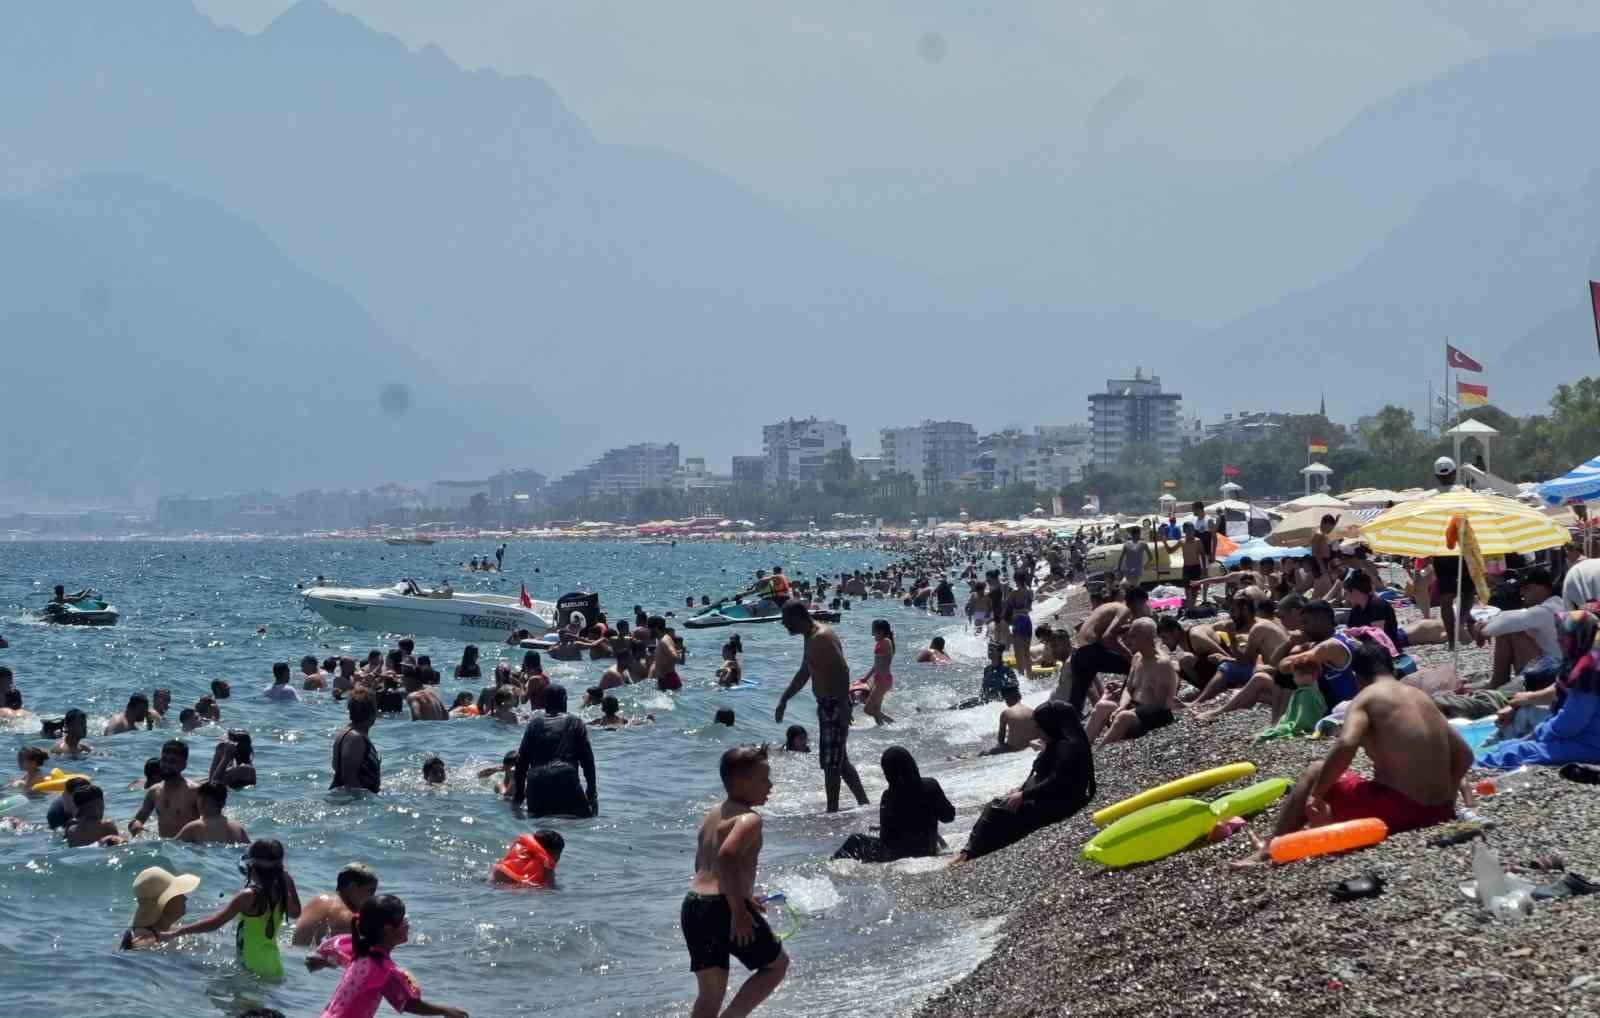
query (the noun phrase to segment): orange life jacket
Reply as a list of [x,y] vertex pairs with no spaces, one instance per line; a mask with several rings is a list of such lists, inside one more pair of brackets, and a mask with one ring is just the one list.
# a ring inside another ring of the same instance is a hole
[[522,834],[514,841],[503,858],[493,866],[496,879],[531,887],[548,887],[557,865],[547,851],[531,834]]
[[786,577],[781,574],[774,574],[771,578],[771,591],[774,596],[782,596],[787,597],[790,593],[790,586]]

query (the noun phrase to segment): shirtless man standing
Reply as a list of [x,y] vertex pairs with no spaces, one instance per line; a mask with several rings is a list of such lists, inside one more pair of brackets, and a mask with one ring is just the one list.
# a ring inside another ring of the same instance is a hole
[[674,639],[667,633],[665,617],[653,615],[648,621],[648,628],[655,642],[655,657],[651,672],[656,680],[658,689],[665,691],[674,691],[682,688],[682,681],[676,670],[682,659],[682,655]]
[[[1351,650],[1352,664],[1360,690],[1348,707],[1342,731],[1324,761],[1310,765],[1280,808],[1275,834],[1285,834],[1307,827],[1367,817],[1383,819],[1391,834],[1448,822],[1454,818],[1454,798],[1473,761],[1473,752],[1460,735],[1451,727],[1428,694],[1398,682],[1383,660],[1388,654],[1362,643]],[[1374,770],[1372,779],[1348,771],[1358,750],[1365,750]],[[1271,860],[1264,843],[1254,855],[1233,865],[1257,865]]]
[[296,946],[312,946],[331,936],[349,933],[352,921],[363,905],[376,894],[379,884],[378,876],[366,865],[352,862],[338,873],[335,894],[322,894],[305,903],[294,930],[291,942]]
[[[680,922],[698,987],[690,1018],[745,1018],[775,990],[786,974],[790,960],[761,913],[766,906],[754,897],[756,870],[763,841],[763,818],[753,808],[767,802],[772,786],[765,746],[743,745],[728,749],[721,757],[720,774],[728,797],[708,813],[698,834],[694,876],[681,909]],[[729,978],[731,956],[753,971],[725,1010],[722,1006]],[[803,604],[790,602],[806,615]]]
[[198,844],[234,844],[245,843],[250,840],[243,826],[226,816],[223,812],[227,797],[227,785],[220,781],[209,780],[198,786],[197,797],[201,814],[199,818],[186,824],[177,835],[178,840]]
[[782,624],[790,634],[804,637],[803,661],[794,678],[781,696],[774,715],[775,722],[782,723],[787,703],[810,681],[817,704],[818,720],[818,760],[823,771],[828,813],[839,809],[839,789],[841,777],[861,806],[869,802],[858,774],[848,759],[846,745],[850,727],[852,706],[849,698],[850,672],[838,637],[831,628],[816,621],[801,602],[789,601],[783,609]]
[[1179,683],[1177,666],[1171,659],[1158,652],[1155,620],[1148,618],[1134,620],[1129,629],[1128,642],[1134,652],[1126,685],[1119,700],[1102,699],[1096,706],[1086,727],[1086,733],[1091,743],[1107,724],[1104,741],[1108,743],[1137,737],[1173,723]]
[[143,832],[146,822],[153,812],[158,816],[158,831],[161,838],[175,838],[190,821],[198,819],[200,815],[197,788],[184,777],[183,772],[187,765],[189,753],[187,744],[180,740],[170,740],[162,746],[160,757],[162,782],[148,790],[140,808],[128,826],[130,837],[136,837]]
[[[1102,673],[1127,675],[1131,661],[1131,651],[1124,640],[1124,633],[1135,618],[1149,617],[1148,595],[1141,587],[1128,589],[1122,602],[1108,601],[1094,609],[1077,632],[1068,669],[1064,672],[1052,699],[1063,699],[1076,711],[1081,713],[1091,687]],[[1068,686],[1063,697],[1063,686]]]

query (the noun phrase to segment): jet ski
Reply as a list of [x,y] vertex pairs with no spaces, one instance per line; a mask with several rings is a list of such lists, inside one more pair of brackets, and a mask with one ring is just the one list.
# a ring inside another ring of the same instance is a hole
[[115,626],[120,616],[116,608],[93,594],[80,596],[75,600],[63,602],[51,601],[42,609],[41,618],[48,623],[66,625],[91,626]]
[[[690,629],[703,629],[736,625],[770,623],[780,621],[782,616],[782,606],[770,598],[758,597],[747,602],[742,599],[724,600],[701,609],[683,622],[684,627]],[[831,623],[840,621],[840,612],[813,605],[808,607],[811,616],[818,621]]]

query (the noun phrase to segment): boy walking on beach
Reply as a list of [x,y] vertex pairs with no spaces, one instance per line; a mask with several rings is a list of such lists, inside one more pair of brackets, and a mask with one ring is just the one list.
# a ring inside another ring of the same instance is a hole
[[857,772],[847,757],[847,742],[851,721],[852,706],[849,697],[850,674],[838,636],[831,628],[816,621],[801,602],[791,601],[784,605],[782,623],[790,634],[804,637],[801,667],[780,698],[774,714],[774,723],[782,723],[787,704],[809,681],[812,685],[818,712],[818,762],[823,771],[827,813],[838,811],[841,780],[847,785],[859,805],[866,805],[869,801]]
[[[728,798],[708,813],[699,831],[694,876],[681,909],[681,926],[699,990],[690,1018],[744,1018],[775,990],[786,974],[790,960],[761,913],[766,909],[754,896],[756,870],[763,841],[763,819],[754,809],[767,801],[772,788],[766,747],[746,744],[728,749],[721,757],[720,773]],[[722,1009],[730,972],[730,955],[754,973],[742,985],[726,1010]]]

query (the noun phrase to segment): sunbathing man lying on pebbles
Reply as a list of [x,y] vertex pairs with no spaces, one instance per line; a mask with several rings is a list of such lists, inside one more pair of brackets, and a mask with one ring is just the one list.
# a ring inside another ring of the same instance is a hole
[[[1384,820],[1391,835],[1454,820],[1454,798],[1474,759],[1470,747],[1447,722],[1428,694],[1397,681],[1388,653],[1370,641],[1364,641],[1350,651],[1359,691],[1350,703],[1340,735],[1324,761],[1309,766],[1280,808],[1275,836],[1306,828],[1372,816]],[[1365,750],[1372,763],[1374,776],[1367,779],[1347,770],[1359,750]],[[1233,866],[1259,865],[1271,859],[1266,844],[1257,839],[1257,852]]]

